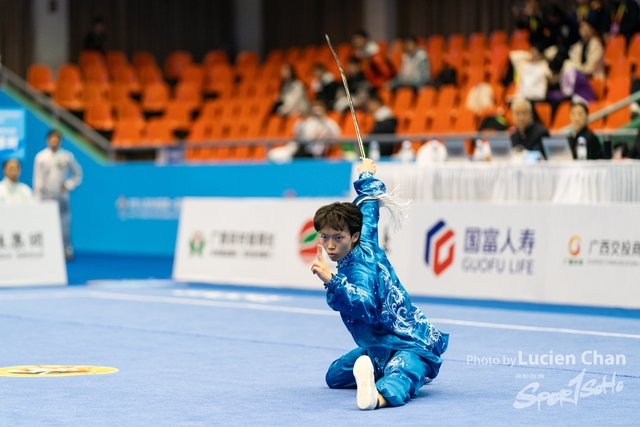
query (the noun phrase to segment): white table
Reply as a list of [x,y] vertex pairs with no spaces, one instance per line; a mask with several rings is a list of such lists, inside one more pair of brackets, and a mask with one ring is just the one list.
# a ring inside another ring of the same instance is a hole
[[[526,164],[515,164],[504,162],[454,162],[437,164],[430,166],[418,166],[414,163],[377,162],[377,175],[387,186],[388,191],[401,185],[403,198],[427,201],[479,201],[504,202],[597,203],[640,202],[640,160],[611,161],[597,161]],[[352,171],[353,178],[357,173],[357,162]]]

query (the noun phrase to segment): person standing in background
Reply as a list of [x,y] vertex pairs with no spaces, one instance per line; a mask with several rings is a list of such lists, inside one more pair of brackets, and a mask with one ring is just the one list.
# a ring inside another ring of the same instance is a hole
[[0,181],[0,205],[16,205],[25,204],[31,202],[33,198],[33,191],[25,184],[18,182],[21,171],[21,162],[17,159],[11,158],[3,161],[3,168],[2,168],[4,177],[2,181]]
[[52,130],[47,135],[46,141],[48,147],[38,153],[35,158],[33,183],[36,200],[56,200],[59,205],[65,254],[67,260],[73,260],[74,253],[70,238],[70,224],[71,218],[69,200],[69,193],[75,189],[82,181],[82,170],[72,153],[60,148],[62,140],[61,134],[57,130]]
[[431,82],[431,69],[428,55],[424,48],[417,44],[417,37],[410,35],[403,37],[404,52],[403,53],[399,71],[396,77],[389,81],[390,88],[394,90],[400,87],[410,87],[417,91]]
[[103,17],[95,17],[92,21],[91,27],[91,31],[86,35],[84,40],[83,47],[86,50],[94,50],[106,54],[106,26]]

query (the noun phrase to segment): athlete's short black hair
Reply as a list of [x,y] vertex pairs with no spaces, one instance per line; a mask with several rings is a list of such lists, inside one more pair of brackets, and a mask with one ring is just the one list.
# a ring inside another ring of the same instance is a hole
[[316,231],[319,231],[326,227],[336,230],[343,231],[348,231],[351,236],[362,231],[363,215],[359,208],[352,203],[346,202],[336,202],[331,204],[323,206],[317,210],[313,220]]

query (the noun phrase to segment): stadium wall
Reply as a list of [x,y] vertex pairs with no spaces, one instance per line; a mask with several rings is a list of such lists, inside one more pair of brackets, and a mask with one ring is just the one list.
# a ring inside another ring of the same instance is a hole
[[[300,161],[285,165],[268,164],[170,165],[159,166],[150,162],[124,163],[112,163],[101,157],[69,133],[63,131],[64,137],[63,147],[74,154],[83,168],[83,184],[72,194],[72,239],[77,252],[148,255],[174,255],[180,203],[183,197],[319,197],[342,198],[349,195],[351,164],[346,162]],[[23,161],[22,181],[31,186],[35,154],[45,146],[45,138],[52,125],[51,119],[33,109],[7,91],[0,91],[0,108],[26,108],[26,155]]]

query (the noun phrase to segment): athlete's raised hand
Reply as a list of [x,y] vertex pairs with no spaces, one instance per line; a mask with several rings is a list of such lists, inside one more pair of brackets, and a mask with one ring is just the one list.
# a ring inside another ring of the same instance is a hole
[[375,164],[372,159],[367,158],[363,158],[361,164],[358,168],[358,173],[360,174],[364,172],[370,172],[374,174],[376,173],[376,168]]
[[311,269],[312,273],[316,275],[326,284],[331,280],[332,274],[323,256],[322,251],[322,245],[318,243],[317,248],[317,258],[313,263]]

